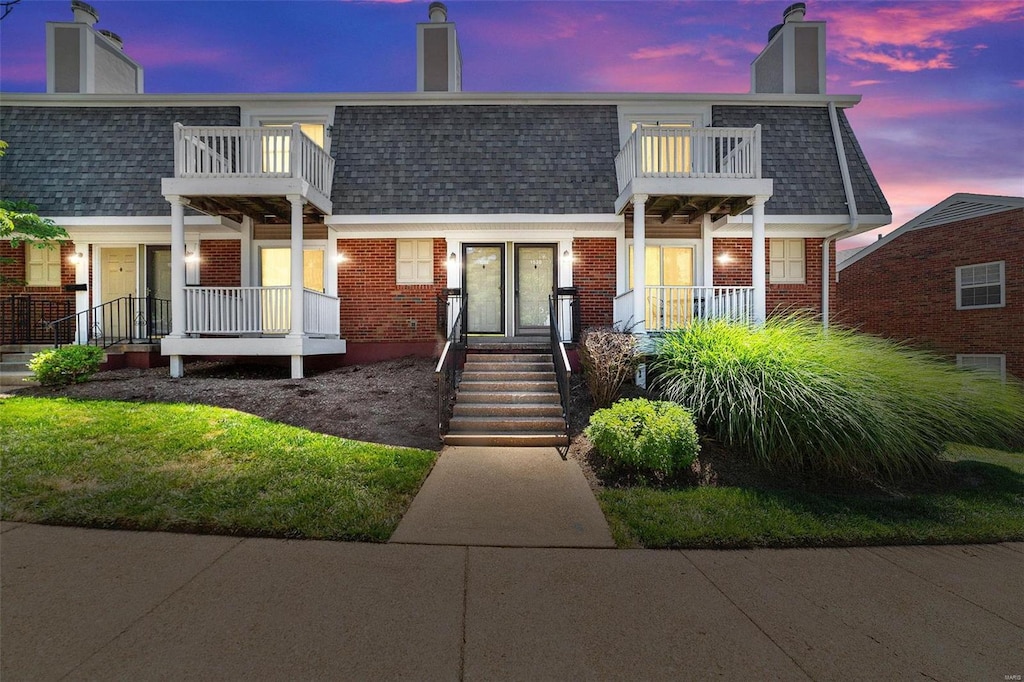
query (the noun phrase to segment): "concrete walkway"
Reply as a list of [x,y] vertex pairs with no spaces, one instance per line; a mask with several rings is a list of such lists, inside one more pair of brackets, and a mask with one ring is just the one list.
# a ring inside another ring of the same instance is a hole
[[554,447],[446,447],[390,540],[394,543],[516,547],[615,547],[607,523],[577,462],[563,460]]
[[569,679],[865,679],[1005,680],[1024,672],[1024,545],[737,551],[671,551],[465,547],[398,544],[377,545],[94,530],[5,523],[1,525],[0,675],[4,681],[79,679],[185,680],[408,679],[422,680]]

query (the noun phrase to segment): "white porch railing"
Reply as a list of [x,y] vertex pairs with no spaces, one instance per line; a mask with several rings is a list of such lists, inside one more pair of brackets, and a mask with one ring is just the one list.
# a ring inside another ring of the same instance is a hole
[[[265,287],[186,287],[185,292],[185,333],[234,336],[267,334],[272,335],[286,334],[291,331],[291,289],[287,286]],[[303,290],[304,333],[318,336],[339,336],[339,299],[311,290]]]
[[681,127],[674,126],[638,125],[615,158],[619,192],[623,191],[633,178],[718,178],[761,179],[761,130],[759,125],[752,128]]
[[334,159],[301,131],[298,125],[282,127],[188,126],[174,123],[174,157],[176,178],[296,178],[305,180],[325,196],[330,197],[333,177]]
[[306,334],[314,336],[340,336],[340,322],[339,318],[340,310],[339,299],[320,292],[304,288],[303,293],[304,317],[304,330]]
[[[645,303],[644,326],[647,331],[666,331],[684,328],[696,320],[723,320],[748,324],[752,323],[753,287],[698,287],[676,286],[647,286],[645,290]],[[614,319],[629,331],[635,321],[632,290],[616,297],[614,301]]]

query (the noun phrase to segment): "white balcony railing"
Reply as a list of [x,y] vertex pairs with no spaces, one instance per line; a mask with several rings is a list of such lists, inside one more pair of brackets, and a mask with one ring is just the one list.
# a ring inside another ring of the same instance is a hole
[[761,130],[759,125],[752,128],[732,128],[638,125],[615,158],[619,192],[636,178],[704,178],[761,179]]
[[218,179],[241,178],[294,178],[304,180],[326,197],[330,196],[333,177],[334,161],[329,154],[302,132],[298,124],[284,127],[185,126],[179,123],[174,124],[174,158],[176,178]]
[[[291,289],[287,286],[264,287],[186,287],[185,292],[185,318],[184,333],[189,334],[200,334],[238,336],[287,334],[291,329]],[[304,333],[316,336],[339,336],[339,299],[319,292],[305,289],[303,293],[304,319]]]
[[[677,286],[647,286],[645,290],[644,328],[648,331],[666,331],[684,328],[696,320],[723,320],[748,324],[752,321],[753,287],[699,287]],[[614,314],[616,322],[630,331],[635,322],[632,290],[616,297],[614,303]]]

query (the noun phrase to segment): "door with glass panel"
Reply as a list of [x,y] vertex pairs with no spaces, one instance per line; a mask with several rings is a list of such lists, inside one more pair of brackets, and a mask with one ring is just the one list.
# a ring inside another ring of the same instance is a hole
[[515,245],[515,334],[522,335],[547,334],[550,325],[549,298],[555,293],[556,277],[556,245]]
[[[260,251],[260,283],[262,287],[275,287],[260,291],[260,309],[263,330],[268,333],[284,333],[291,329],[290,305],[291,299],[290,287],[291,281],[291,256],[289,247],[262,247]],[[304,249],[303,254],[303,288],[324,292],[324,251],[319,249]]]
[[468,244],[463,247],[465,307],[467,333],[476,334],[504,334],[505,329],[504,286],[504,246],[499,244]]
[[[701,301],[695,297],[694,280],[694,249],[687,246],[647,246],[645,250],[646,289],[645,294],[645,327],[649,330],[679,329],[688,326],[694,317],[700,314]],[[628,248],[628,273],[629,287],[633,288],[633,245]]]
[[146,272],[146,322],[149,335],[154,336],[166,335],[170,332],[171,288],[171,255],[170,246],[166,245],[146,246],[147,267]]

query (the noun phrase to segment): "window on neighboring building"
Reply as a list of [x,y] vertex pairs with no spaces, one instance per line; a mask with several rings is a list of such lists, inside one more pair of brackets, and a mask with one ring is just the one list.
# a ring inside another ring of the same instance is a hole
[[989,372],[1005,380],[1005,355],[1001,354],[958,354],[956,357],[957,366],[982,371]]
[[1004,272],[1004,261],[957,267],[956,272],[957,301],[956,308],[961,309],[1000,307],[1005,305],[1004,288],[1005,283]]
[[25,279],[28,286],[61,286],[61,256],[59,246],[40,247],[32,244],[25,244]]
[[769,249],[770,271],[769,282],[774,283],[805,283],[805,246],[804,239],[773,239],[769,239]]
[[396,239],[396,283],[401,284],[433,284],[434,280],[433,268],[434,264],[432,239]]

